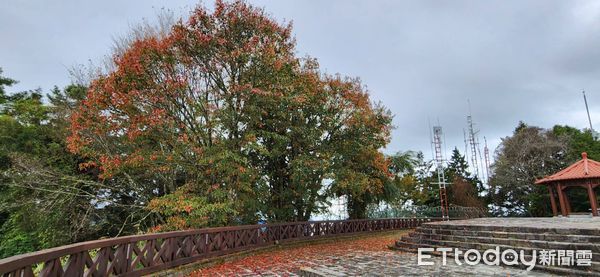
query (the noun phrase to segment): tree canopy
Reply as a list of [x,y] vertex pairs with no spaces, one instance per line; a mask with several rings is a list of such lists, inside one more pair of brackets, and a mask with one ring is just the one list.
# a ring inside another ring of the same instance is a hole
[[[493,174],[490,180],[490,199],[493,213],[500,216],[546,216],[552,214],[549,205],[550,201],[545,187],[533,185],[535,180],[552,174],[562,169],[581,158],[581,152],[588,152],[589,158],[600,156],[599,148],[600,142],[593,139],[590,130],[581,130],[567,126],[554,126],[551,130],[527,125],[521,121],[516,128],[512,136],[504,138],[496,153],[496,158],[492,168]],[[587,195],[579,195],[575,192],[569,192],[574,208],[578,209],[578,203],[585,203]]]
[[[98,168],[103,178],[112,178],[131,172],[146,172],[146,186],[167,195],[151,201],[148,206],[166,219],[164,226],[172,229],[206,225],[220,225],[241,222],[252,222],[261,217],[274,221],[307,220],[313,213],[323,209],[328,194],[347,195],[357,204],[350,205],[356,209],[378,199],[388,178],[388,162],[379,149],[388,144],[391,119],[389,111],[383,107],[372,103],[365,88],[358,79],[322,74],[315,59],[296,57],[290,25],[280,25],[261,10],[240,1],[229,3],[218,1],[212,13],[200,5],[187,21],[178,23],[163,37],[150,36],[136,41],[120,55],[115,57],[116,70],[93,81],[84,100],[73,115],[68,145],[71,151],[90,159],[83,167]],[[333,180],[329,189],[324,189],[325,179]],[[354,218],[365,214],[359,211],[351,213]]]

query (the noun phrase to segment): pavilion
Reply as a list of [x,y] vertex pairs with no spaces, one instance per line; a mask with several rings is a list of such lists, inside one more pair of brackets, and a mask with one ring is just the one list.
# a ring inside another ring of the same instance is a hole
[[587,153],[583,152],[582,159],[578,161],[566,168],[552,175],[536,181],[535,184],[548,186],[553,215],[558,216],[556,197],[557,195],[560,206],[561,214],[564,216],[571,214],[571,206],[565,190],[573,188],[581,188],[586,189],[589,197],[592,215],[598,217],[598,204],[595,190],[600,184],[600,162],[595,161],[587,158]]

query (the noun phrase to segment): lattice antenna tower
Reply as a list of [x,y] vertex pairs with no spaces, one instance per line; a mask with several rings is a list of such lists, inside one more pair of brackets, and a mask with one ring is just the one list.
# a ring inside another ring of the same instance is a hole
[[[486,183],[489,185],[490,184],[489,179],[490,181],[490,162],[489,149],[487,144],[487,140],[485,136],[484,137],[484,149],[485,167],[487,179]],[[490,191],[493,192],[492,188],[490,188]]]
[[485,184],[487,184],[487,180],[488,178],[486,164],[485,164],[483,155],[480,147],[481,145],[479,138],[480,137],[476,137],[477,148],[479,160],[479,164],[482,166],[481,171],[481,181]]
[[443,142],[442,137],[443,139],[442,126],[433,126],[433,139],[432,143],[434,150],[434,160],[436,168],[437,176],[437,183],[433,183],[439,185],[440,202],[440,206],[442,214],[442,219],[448,219],[448,206],[446,186],[450,184],[446,182],[443,165],[444,159],[442,149]]
[[478,160],[478,151],[479,147],[477,137],[478,131],[475,130],[472,118],[470,104],[469,100],[469,114],[467,117],[468,135],[468,139],[470,147],[471,153],[471,164],[473,173],[475,177],[480,177],[480,170]]
[[464,148],[464,156],[466,160],[467,158],[467,162],[468,164],[469,151],[468,153],[469,146],[469,142],[468,142],[466,129],[463,128]]

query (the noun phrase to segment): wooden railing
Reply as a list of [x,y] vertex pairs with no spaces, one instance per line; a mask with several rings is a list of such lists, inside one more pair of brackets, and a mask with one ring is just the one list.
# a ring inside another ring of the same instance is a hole
[[0,276],[7,277],[50,276],[107,276],[111,275],[128,276],[139,276],[198,261],[210,257],[225,255],[235,252],[271,245],[275,243],[297,240],[303,240],[356,233],[409,228],[415,228],[425,222],[440,220],[439,218],[398,218],[396,219],[376,219],[302,222],[273,224],[251,225],[201,229],[121,237],[73,244],[15,256],[0,260]]

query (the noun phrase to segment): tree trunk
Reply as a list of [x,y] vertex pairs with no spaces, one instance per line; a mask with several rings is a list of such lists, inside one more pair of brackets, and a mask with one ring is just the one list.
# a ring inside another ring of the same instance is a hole
[[355,200],[352,196],[348,195],[347,211],[349,216],[349,219],[362,219],[366,218],[366,206],[367,206],[365,202],[359,200]]

